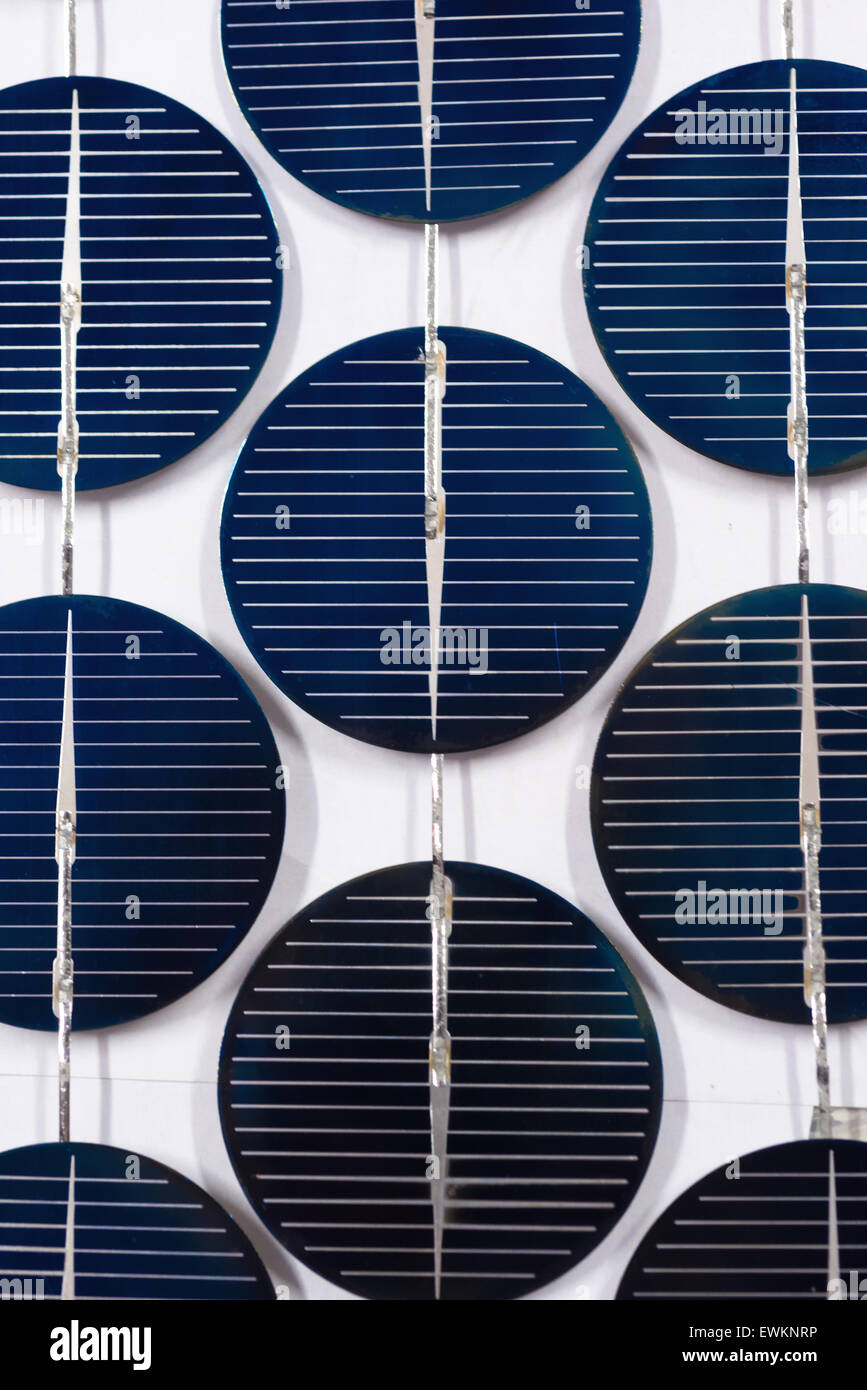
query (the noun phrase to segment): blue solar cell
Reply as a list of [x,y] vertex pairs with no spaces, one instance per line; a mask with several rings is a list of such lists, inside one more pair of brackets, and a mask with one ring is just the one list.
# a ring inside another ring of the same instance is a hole
[[[481,215],[508,206],[551,184],[577,164],[609,126],[625,95],[637,57],[641,23],[640,0],[578,8],[573,0],[549,0],[538,9],[521,0],[503,0],[490,12],[472,0],[437,0],[431,117],[421,111],[415,0],[330,0],[275,6],[272,0],[222,0],[222,39],[227,71],[243,113],[272,155],[293,175],[330,200],[363,212],[404,219],[445,221]],[[423,144],[422,121],[431,131],[429,167]]]
[[268,409],[246,443],[228,488],[222,519],[223,575],[236,620],[252,653],[277,686],[308,711],[341,731],[382,746],[428,752],[477,748],[510,739],[551,719],[587,690],[617,654],[634,623],[646,592],[652,542],[649,502],[640,469],[622,432],[596,396],[573,374],[536,350],[495,335],[447,327],[439,331],[448,353],[448,384],[443,406],[446,560],[436,742],[431,727],[424,517],[424,374],[422,329],[408,329],[377,336],[340,350],[297,378]]
[[[661,1105],[661,1064],[655,1028],[640,988],[613,946],[581,912],[542,887],[502,870],[461,863],[446,866],[455,888],[448,977],[452,1063],[441,1297],[446,1300],[519,1298],[564,1273],[598,1245],[626,1209],[643,1178],[654,1147]],[[429,1047],[431,1020],[430,864],[416,863],[374,872],[331,891],[299,913],[267,946],[242,986],[226,1029],[220,1064],[220,1104],[224,1135],[238,1176],[258,1215],[287,1250],[324,1277],[367,1299],[427,1300],[434,1297],[433,1211],[430,1176]]]
[[827,968],[829,1019],[839,1021],[867,1017],[867,928],[863,911],[867,869],[864,807],[867,803],[867,594],[838,585],[783,586],[746,593],[705,610],[665,637],[629,677],[610,712],[596,751],[592,797],[592,820],[597,852],[609,889],[626,921],[656,958],[687,983],[717,1001],[749,1013],[786,1022],[811,1021],[804,995],[804,912],[799,790],[801,734],[801,594],[808,594],[820,755],[822,845],[820,879]]
[[72,1271],[75,1300],[272,1300],[275,1293],[260,1258],[233,1219],[201,1188],[165,1166],[128,1150],[87,1143],[54,1143],[21,1148],[0,1153],[0,1274],[6,1298],[59,1300],[63,1284],[69,1222],[72,1235]]
[[55,823],[68,613],[73,619],[73,693],[77,794],[77,855],[72,872],[72,945],[75,968],[74,1028],[103,1027],[136,1018],[177,999],[212,973],[229,955],[258,915],[277,868],[284,830],[285,794],[279,787],[279,754],[264,716],[249,690],[221,655],[191,631],[159,613],[114,599],[77,596],[31,599],[0,609],[0,1021],[53,1031],[52,964],[56,951],[57,881]]
[[640,1301],[762,1299],[813,1300],[864,1298],[863,1272],[867,1263],[867,1144],[853,1141],[817,1139],[784,1144],[756,1151],[723,1166],[696,1183],[667,1209],[641,1242],[624,1275],[616,1298]]
[[150,473],[182,457],[213,434],[244,398],[267,355],[279,316],[283,277],[276,264],[278,238],[267,202],[253,174],[236,150],[214,127],[178,102],[142,87],[99,78],[55,79],[21,84],[0,94],[0,480],[20,486],[58,490],[57,454],[61,399],[60,290],[69,165],[72,93],[79,91],[81,138],[83,316],[79,340],[77,386],[82,452],[76,486],[84,490],[122,483]]
[[609,366],[630,396],[654,422],[699,453],[758,472],[791,476],[787,447],[787,408],[790,397],[789,318],[786,307],[786,239],[790,70],[797,72],[801,172],[807,259],[806,367],[810,423],[810,471],[821,474],[867,462],[865,365],[865,197],[867,193],[867,71],[826,61],[758,62],[710,77],[670,99],[638,127],[613,160],[594,201],[585,237],[591,262],[583,277],[591,322]]

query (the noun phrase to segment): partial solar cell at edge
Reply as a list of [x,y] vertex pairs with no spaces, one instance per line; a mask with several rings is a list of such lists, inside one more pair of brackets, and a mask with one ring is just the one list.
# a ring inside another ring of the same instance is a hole
[[57,884],[55,829],[68,616],[72,612],[73,696],[77,809],[76,859],[72,871],[72,951],[75,973],[74,1028],[105,1027],[140,1017],[184,995],[222,964],[255,920],[271,886],[281,850],[285,816],[279,756],[267,722],[251,693],[224,658],[199,637],[164,615],[118,600],[79,596],[33,599],[0,608],[0,1021],[53,1031],[57,1025],[52,1009],[52,963],[57,951]]
[[693,617],[661,641],[630,675],[611,709],[596,749],[590,808],[597,854],[611,894],[626,921],[657,959],[693,987],[724,1005],[778,1021],[810,1023],[810,1011],[804,996],[804,867],[800,827],[802,596],[807,595],[819,745],[822,845],[819,861],[823,933],[827,957],[828,1011],[832,1023],[867,1015],[867,852],[867,766],[867,594],[840,586],[815,584],[761,589],[727,600]]
[[61,411],[60,285],[67,211],[73,91],[79,94],[81,138],[81,243],[83,299],[76,377],[81,460],[75,484],[80,491],[123,483],[153,472],[182,457],[212,435],[244,399],[266,358],[281,310],[282,272],[277,268],[278,238],[268,203],[251,169],[221,133],[182,104],[149,89],[103,78],[48,79],[9,88],[0,93],[0,480],[19,486],[58,490],[57,434]]
[[840,64],[803,59],[756,63],[714,75],[671,98],[639,126],[612,161],[595,198],[585,235],[590,261],[583,279],[590,320],[609,366],[632,399],[656,424],[699,453],[758,472],[791,476],[787,439],[790,392],[789,321],[786,305],[786,241],[791,69],[796,71],[801,181],[807,260],[806,369],[810,423],[810,471],[818,473],[861,466],[867,459],[867,376],[864,368],[867,220],[867,70]]
[[863,1274],[867,1259],[867,1144],[851,1141],[813,1139],[761,1149],[724,1165],[695,1184],[669,1207],[644,1238],[624,1274],[617,1298],[655,1304],[668,1301],[784,1300],[804,1305],[817,1301],[863,1298]]
[[130,1151],[95,1143],[38,1144],[0,1153],[0,1275],[4,1300],[59,1301],[65,1283],[72,1282],[71,1298],[80,1301],[225,1300],[237,1301],[274,1299],[274,1289],[254,1248],[232,1218],[202,1189],[164,1165]]
[[414,0],[296,0],[280,8],[270,0],[222,0],[222,39],[227,71],[244,114],[273,156],[292,174],[330,200],[364,212],[405,219],[445,221],[482,215],[518,202],[562,176],[588,152],[611,122],[625,95],[636,60],[642,19],[639,0],[607,0],[579,9],[572,0],[547,0],[537,8],[520,0],[504,0],[492,10],[471,0],[436,0],[433,76],[431,202],[428,208]]

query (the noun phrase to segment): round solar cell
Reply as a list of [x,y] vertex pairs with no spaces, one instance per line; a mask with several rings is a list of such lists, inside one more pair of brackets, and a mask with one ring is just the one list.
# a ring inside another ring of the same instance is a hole
[[243,399],[266,357],[278,320],[282,288],[276,258],[278,238],[267,202],[251,170],[231,144],[213,126],[177,102],[145,88],[104,78],[77,78],[28,82],[0,93],[0,480],[20,486],[58,490],[57,439],[61,408],[60,288],[69,172],[73,91],[80,102],[83,316],[78,348],[77,389],[81,460],[76,484],[81,491],[126,482],[177,460],[213,434]]
[[254,1248],[232,1218],[203,1189],[161,1164],[122,1149],[87,1143],[46,1143],[0,1153],[0,1274],[6,1298],[59,1300],[66,1276],[69,1297],[79,1300],[273,1300],[274,1289]]
[[819,1300],[863,1298],[862,1272],[867,1264],[867,1145],[856,1141],[815,1139],[779,1145],[754,1152],[709,1174],[675,1201],[648,1232],[625,1272],[617,1299],[647,1301],[753,1299]]
[[545,723],[585,692],[614,658],[633,626],[646,591],[652,543],[649,501],[639,466],[624,435],[599,399],[572,373],[537,351],[500,336],[448,327],[439,331],[448,353],[448,384],[443,406],[443,477],[446,494],[446,552],[436,740],[432,737],[424,511],[424,366],[420,328],[383,334],[342,349],[303,374],[266,411],[245,445],[228,488],[222,519],[222,571],[236,621],[253,655],[279,688],[326,724],[380,746],[428,752],[463,750],[496,744]]
[[0,1021],[53,1031],[52,964],[56,953],[58,869],[55,860],[55,826],[68,619],[72,613],[73,685],[77,810],[77,854],[72,873],[72,950],[75,967],[74,1028],[104,1027],[136,1018],[179,998],[212,973],[228,956],[257,917],[276,871],[286,818],[277,749],[264,716],[249,690],[220,654],[189,630],[159,613],[114,599],[77,596],[37,598],[0,609]]
[[493,11],[470,0],[436,0],[431,76],[416,27],[422,0],[332,0],[277,6],[270,0],[222,0],[222,36],[227,72],[244,115],[272,155],[294,176],[330,200],[363,212],[404,219],[445,221],[482,215],[512,204],[553,183],[584,157],[613,119],[625,95],[637,58],[641,23],[640,0],[580,8],[571,0],[549,0],[538,9],[522,0],[500,0]]
[[787,410],[790,397],[789,320],[786,305],[786,241],[790,70],[797,72],[800,161],[807,258],[806,368],[810,422],[810,471],[818,474],[867,462],[865,419],[865,199],[867,195],[867,71],[826,61],[758,62],[713,76],[673,97],[641,124],[613,160],[594,201],[585,237],[591,256],[583,280],[591,322],[607,362],[625,390],[654,422],[690,447],[715,459],[759,472],[791,476],[787,447]]
[[[641,1182],[655,1142],[661,1102],[661,1065],[655,1029],[640,988],[610,943],[582,913],[540,886],[503,871],[460,863],[447,866],[455,891],[449,967],[449,1026],[453,1039],[442,1275],[442,1299],[519,1298],[564,1273],[598,1244],[623,1213]],[[434,1298],[434,1244],[430,1173],[429,1051],[431,1004],[430,864],[416,863],[372,873],[339,887],[300,912],[264,951],[242,987],[227,1027],[220,1064],[220,1103],[224,1133],[238,1176],[259,1216],[290,1252],[328,1279],[365,1298],[413,1300]]]
[[704,610],[663,639],[630,676],[609,713],[595,756],[591,817],[598,857],[610,891],[628,924],[662,964],[707,996],[745,1012],[785,1022],[810,1022],[804,995],[804,865],[800,838],[801,650],[801,596],[808,595],[819,747],[822,840],[820,880],[831,1021],[867,1017],[867,930],[865,926],[867,766],[867,594],[837,585],[782,586],[746,593]]

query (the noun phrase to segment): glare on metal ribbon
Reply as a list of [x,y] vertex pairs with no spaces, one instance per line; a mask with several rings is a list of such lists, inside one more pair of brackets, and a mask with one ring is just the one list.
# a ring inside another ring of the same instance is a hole
[[74,77],[77,73],[77,0],[65,0],[66,12],[66,41],[67,77]]
[[83,290],[81,256],[81,153],[79,96],[76,88],[72,94],[69,168],[60,292],[61,377],[61,417],[58,429],[58,470],[62,485],[62,530],[61,593],[68,596],[73,590],[73,563],[75,483],[79,460],[79,428],[77,416],[77,341],[82,319]]
[[60,1142],[68,1142],[70,1133],[70,1041],[73,1006],[72,913],[72,869],[76,856],[77,824],[77,806],[74,728],[73,655],[72,613],[70,609],[67,626],[60,752],[59,757],[55,825],[55,858],[58,870],[57,907],[57,952],[53,966],[53,1011],[58,1020],[58,1097]]
[[790,62],[794,57],[794,18],[793,14],[794,0],[783,0],[782,7],[782,15],[783,35],[786,59]]

